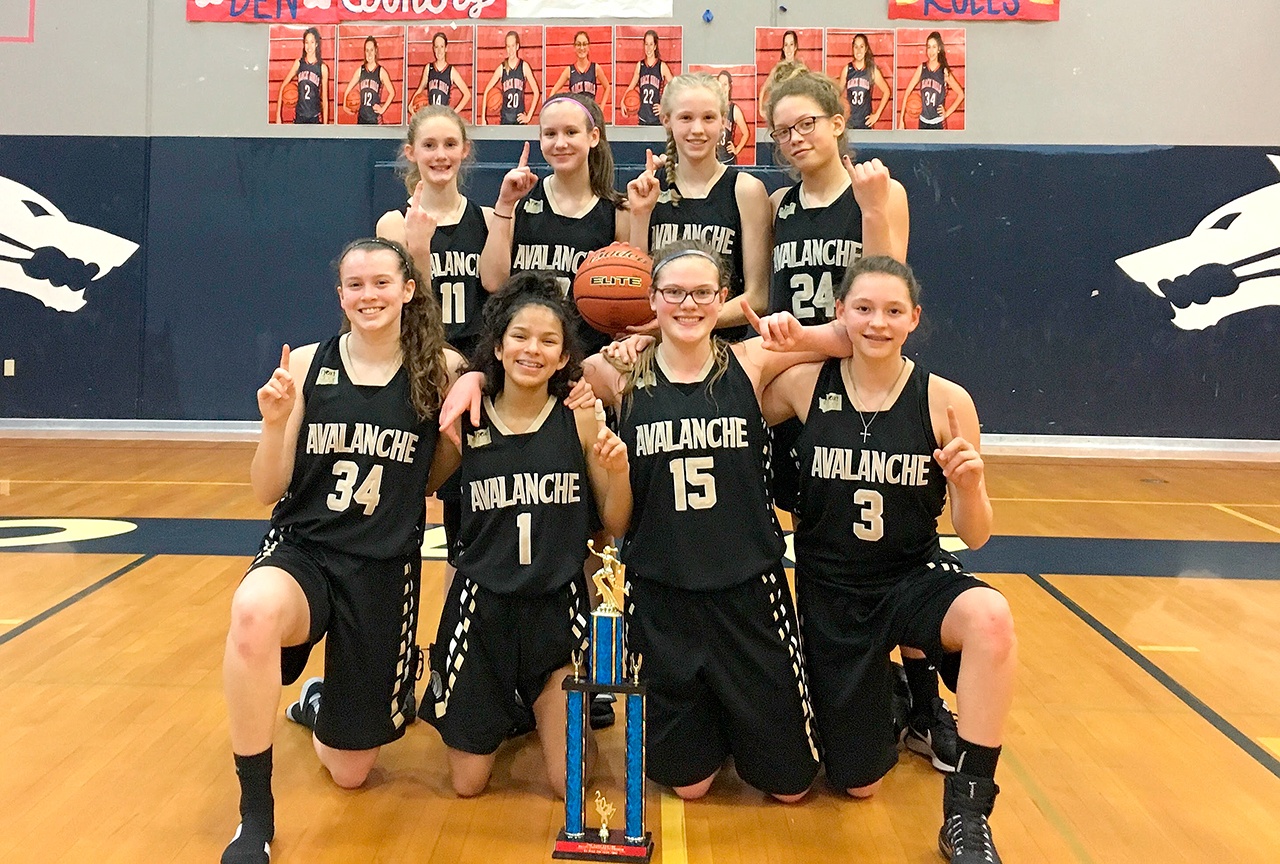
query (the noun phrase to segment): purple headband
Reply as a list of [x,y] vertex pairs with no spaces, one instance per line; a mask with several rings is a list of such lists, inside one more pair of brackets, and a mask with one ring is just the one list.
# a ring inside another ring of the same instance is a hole
[[589,128],[595,128],[595,120],[589,108],[582,102],[567,94],[554,96],[543,103],[543,112],[549,106],[554,103],[561,103],[565,102],[573,104],[583,110],[587,117]]

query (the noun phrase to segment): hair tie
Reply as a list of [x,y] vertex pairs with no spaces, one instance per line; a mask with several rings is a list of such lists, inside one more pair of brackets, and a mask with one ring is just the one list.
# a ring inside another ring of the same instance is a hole
[[652,278],[655,283],[659,271],[669,263],[683,257],[691,256],[695,256],[703,258],[715,265],[718,273],[720,269],[720,263],[711,254],[699,249],[686,249],[677,252],[665,258],[654,267],[652,273]]
[[595,119],[590,110],[583,102],[567,94],[554,96],[543,103],[543,112],[551,104],[559,102],[566,102],[574,104],[584,111],[587,117],[589,128],[595,128]]

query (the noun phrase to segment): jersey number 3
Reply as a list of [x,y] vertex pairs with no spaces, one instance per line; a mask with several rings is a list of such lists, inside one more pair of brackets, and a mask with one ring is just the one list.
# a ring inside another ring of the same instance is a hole
[[854,522],[853,527],[854,535],[861,540],[871,542],[880,540],[884,534],[883,507],[883,497],[879,491],[862,489],[857,491],[854,496],[854,504],[860,506],[859,520]]
[[336,512],[344,512],[349,508],[353,500],[364,507],[364,515],[368,516],[373,514],[380,500],[380,487],[383,474],[383,465],[375,465],[357,489],[356,482],[359,477],[359,467],[354,461],[340,460],[334,463],[332,471],[338,478],[334,492],[326,498],[327,507]]

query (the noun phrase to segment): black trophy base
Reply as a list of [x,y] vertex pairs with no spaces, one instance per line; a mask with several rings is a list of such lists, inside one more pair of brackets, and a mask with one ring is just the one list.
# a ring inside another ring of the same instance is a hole
[[627,841],[621,829],[609,830],[609,842],[602,842],[598,829],[588,829],[581,839],[570,839],[563,830],[559,834],[552,854],[552,858],[588,861],[612,862],[616,861],[639,862],[649,862],[654,848],[651,834],[646,832],[642,841],[638,845]]

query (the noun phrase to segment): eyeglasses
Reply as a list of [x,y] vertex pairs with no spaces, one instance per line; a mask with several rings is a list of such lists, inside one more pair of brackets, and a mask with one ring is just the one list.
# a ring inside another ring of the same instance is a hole
[[706,305],[713,302],[719,294],[719,289],[705,287],[689,290],[673,287],[666,287],[658,290],[663,299],[669,303],[676,305],[682,304],[686,297],[692,297],[696,305]]
[[788,143],[796,132],[802,136],[811,133],[815,128],[818,120],[829,118],[834,115],[809,115],[788,126],[771,130],[769,134],[776,144]]

